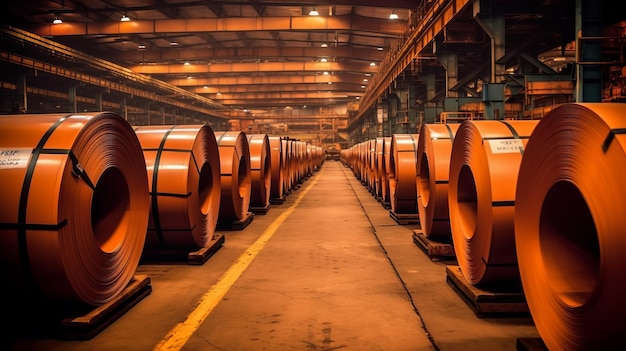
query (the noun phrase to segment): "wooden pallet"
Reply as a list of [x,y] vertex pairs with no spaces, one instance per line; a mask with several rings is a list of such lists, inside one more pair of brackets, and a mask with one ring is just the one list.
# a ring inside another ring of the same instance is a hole
[[246,228],[253,220],[254,216],[254,212],[247,212],[241,220],[233,221],[229,223],[225,223],[219,222],[218,223],[217,229],[226,230],[242,230]]
[[197,250],[190,252],[189,250],[175,249],[145,248],[142,254],[141,263],[157,263],[180,262],[186,262],[193,265],[202,265],[216,252],[223,246],[226,237],[222,234],[214,234],[212,238],[206,246]]
[[214,234],[212,239],[208,245],[198,250],[187,254],[187,260],[189,264],[196,265],[202,265],[220,249],[223,245],[225,241],[225,236],[222,234]]
[[517,291],[490,291],[481,289],[471,285],[463,275],[459,266],[446,266],[446,272],[447,276],[446,281],[463,299],[478,317],[529,317],[530,313],[528,307],[525,297],[521,288]]
[[268,212],[271,205],[269,202],[266,206],[262,207],[255,207],[251,206],[249,210],[255,214],[263,215],[267,213]]
[[427,238],[422,230],[417,230],[413,230],[413,242],[419,247],[434,261],[454,259],[456,257],[453,245],[449,243],[443,243],[434,241]]
[[103,305],[94,308],[82,314],[63,318],[60,323],[58,338],[65,340],[88,340],[93,338],[134,306],[140,301],[151,293],[152,289],[149,277],[145,275],[135,275],[127,287],[111,301]]
[[516,342],[516,351],[549,351],[545,344],[541,338],[518,338]]
[[419,224],[420,222],[419,218],[419,214],[415,213],[416,214],[399,214],[392,211],[389,211],[389,213],[390,217],[394,219],[397,223],[402,225],[413,224]]
[[284,203],[286,199],[286,196],[284,195],[281,197],[276,197],[270,198],[270,204],[277,205]]

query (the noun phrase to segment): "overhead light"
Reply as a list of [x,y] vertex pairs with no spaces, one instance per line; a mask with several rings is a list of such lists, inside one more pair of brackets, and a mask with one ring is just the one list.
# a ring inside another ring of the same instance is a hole
[[376,63],[372,62],[371,61],[370,66],[376,66]]
[[54,20],[53,19],[53,24],[59,24],[63,23],[59,16],[56,16]]
[[139,50],[144,50],[146,49],[146,45],[144,44],[139,44],[138,47]]
[[383,51],[385,49],[382,47],[377,47],[378,52],[379,51]]
[[122,16],[120,21],[125,22],[126,22],[130,21],[130,17],[126,16],[128,15],[124,15]]
[[334,83],[332,81],[328,81],[328,84],[331,85]]
[[328,46],[328,44],[326,43],[322,43],[321,46],[323,48],[327,48]]
[[394,9],[390,15],[389,14],[389,19],[394,20],[398,19],[399,18]]
[[321,57],[320,62],[324,63],[328,61],[327,60],[326,58],[322,58]]
[[319,13],[315,8],[314,6],[311,11],[309,13],[310,16],[318,16],[319,14]]
[[361,88],[365,88],[366,86],[365,85],[361,85]]
[[178,46],[178,43],[176,41],[172,41],[171,43],[170,41],[170,46]]
[[325,71],[324,70],[323,75],[329,75],[329,72]]
[[185,66],[189,66],[190,64],[191,63],[187,61],[185,62],[184,63]]

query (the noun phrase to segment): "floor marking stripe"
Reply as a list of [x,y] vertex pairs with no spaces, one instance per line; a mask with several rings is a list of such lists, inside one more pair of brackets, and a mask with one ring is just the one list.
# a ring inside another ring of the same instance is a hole
[[260,236],[234,263],[200,299],[193,311],[188,315],[186,320],[177,324],[153,350],[156,351],[166,351],[180,350],[218,304],[229,290],[251,263],[281,225],[295,209],[312,187],[316,184],[320,174],[323,170],[322,169],[307,187],[303,189],[292,205],[277,217],[263,232]]

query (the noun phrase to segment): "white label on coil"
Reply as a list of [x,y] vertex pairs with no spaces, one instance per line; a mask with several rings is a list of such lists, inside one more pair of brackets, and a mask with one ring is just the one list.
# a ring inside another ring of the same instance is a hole
[[520,153],[523,149],[523,143],[521,139],[492,139],[488,140],[491,150],[492,154],[507,153]]
[[27,165],[30,157],[32,153],[33,149],[27,148],[0,148],[0,169],[21,168],[25,168]]

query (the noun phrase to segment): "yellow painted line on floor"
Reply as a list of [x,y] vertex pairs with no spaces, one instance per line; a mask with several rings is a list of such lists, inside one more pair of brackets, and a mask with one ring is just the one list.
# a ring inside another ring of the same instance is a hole
[[307,187],[303,189],[292,205],[277,217],[263,232],[260,236],[235,262],[205,294],[201,298],[192,312],[188,315],[186,320],[177,324],[153,350],[155,351],[168,350],[166,351],[180,350],[218,304],[229,290],[251,263],[281,225],[295,209],[309,191],[316,183],[319,176],[323,171],[323,167]]

